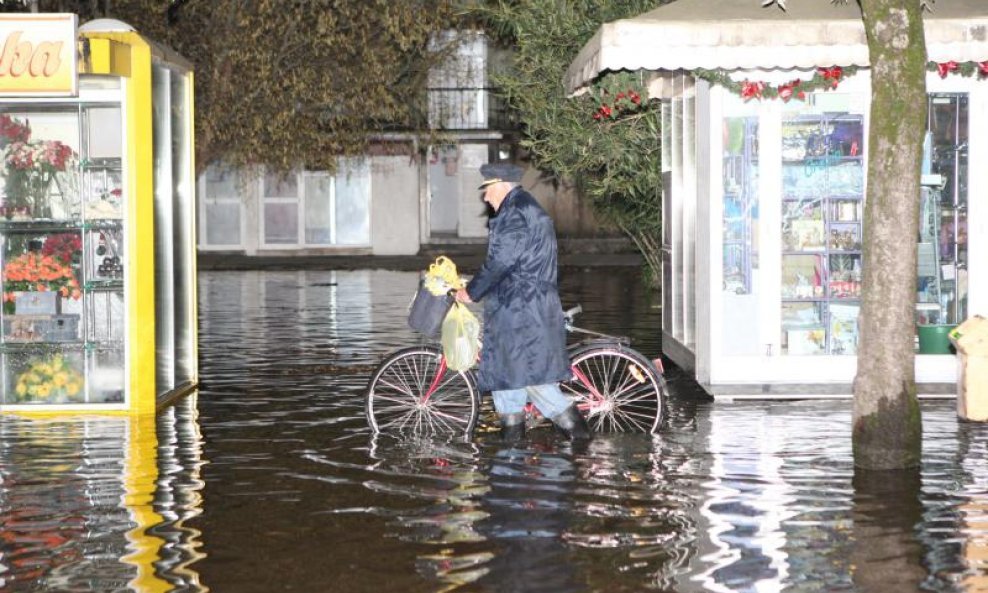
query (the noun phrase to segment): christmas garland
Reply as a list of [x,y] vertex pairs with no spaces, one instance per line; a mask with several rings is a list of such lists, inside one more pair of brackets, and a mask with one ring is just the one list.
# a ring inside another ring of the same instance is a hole
[[[779,98],[787,102],[793,98],[801,100],[805,98],[807,92],[835,89],[844,77],[852,75],[860,69],[854,66],[834,66],[827,68],[818,68],[810,80],[797,79],[775,86],[765,82],[748,80],[738,81],[733,80],[726,71],[698,69],[694,71],[696,76],[713,84],[720,85],[737,94],[745,100],[766,98],[771,99]],[[927,65],[927,70],[938,73],[941,78],[945,78],[948,74],[955,73],[968,77],[988,78],[988,61],[959,63],[955,61],[939,63],[930,61]]]

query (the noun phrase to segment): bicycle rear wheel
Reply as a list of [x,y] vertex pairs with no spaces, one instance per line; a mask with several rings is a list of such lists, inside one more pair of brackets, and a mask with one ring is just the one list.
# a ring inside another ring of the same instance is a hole
[[663,378],[650,361],[636,351],[620,345],[592,345],[578,350],[570,356],[574,378],[561,384],[562,391],[573,397],[577,406],[584,414],[591,429],[596,432],[654,432],[661,424],[664,414],[665,395]]
[[434,434],[458,434],[471,435],[479,413],[480,397],[471,373],[452,371],[447,368],[440,348],[432,346],[418,346],[401,349],[386,358],[372,376],[366,391],[366,414],[369,425],[376,432],[410,433],[415,435]]

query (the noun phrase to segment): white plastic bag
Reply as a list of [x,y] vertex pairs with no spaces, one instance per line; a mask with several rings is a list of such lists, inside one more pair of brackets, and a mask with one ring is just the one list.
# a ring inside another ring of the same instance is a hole
[[452,371],[463,371],[469,369],[476,363],[480,347],[480,323],[467,307],[457,302],[447,314],[442,326],[441,341],[447,366]]

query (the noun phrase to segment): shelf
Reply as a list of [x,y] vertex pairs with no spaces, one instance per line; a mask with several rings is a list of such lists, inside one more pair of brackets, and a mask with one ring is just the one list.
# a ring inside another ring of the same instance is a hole
[[0,233],[53,233],[62,232],[106,230],[120,230],[123,226],[123,221],[118,219],[92,219],[88,220],[68,220],[64,221],[48,220],[28,220],[16,221],[10,220],[0,221]]
[[783,158],[783,165],[791,164],[794,165],[803,165],[810,164],[814,165],[825,164],[834,164],[852,162],[863,162],[863,156],[845,156],[823,155],[812,157],[805,157],[801,159],[787,159]]
[[67,342],[6,342],[0,343],[0,353],[25,353],[36,352],[40,353],[61,352],[69,352],[114,351],[123,349],[124,343],[120,340],[93,342],[85,342],[81,340]]
[[91,292],[105,292],[122,291],[124,287],[123,279],[108,279],[106,280],[90,280],[83,285],[83,290]]

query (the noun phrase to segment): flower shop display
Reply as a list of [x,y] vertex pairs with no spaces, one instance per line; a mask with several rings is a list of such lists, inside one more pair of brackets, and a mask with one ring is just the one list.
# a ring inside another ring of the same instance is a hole
[[70,146],[58,140],[32,139],[30,126],[5,114],[0,117],[0,145],[2,152],[6,183],[6,195],[4,199],[5,216],[13,217],[15,213],[36,219],[63,219],[69,217],[75,200],[68,173],[77,171],[78,159],[76,153]]
[[[25,298],[24,293],[51,293],[62,298],[80,299],[82,295],[81,288],[73,269],[55,256],[32,252],[26,252],[7,262],[3,268],[4,304],[4,313],[20,312],[15,305]],[[42,313],[39,309],[31,313]]]
[[79,263],[82,247],[82,241],[80,235],[76,233],[61,233],[47,236],[42,246],[41,253],[45,256],[52,256],[67,265]]
[[122,212],[121,203],[122,191],[119,187],[106,191],[102,192],[97,200],[88,202],[86,208],[86,218],[95,219],[113,220],[122,218]]
[[61,403],[78,402],[82,400],[84,381],[82,374],[62,352],[30,359],[24,371],[17,374],[13,391],[17,402]]

